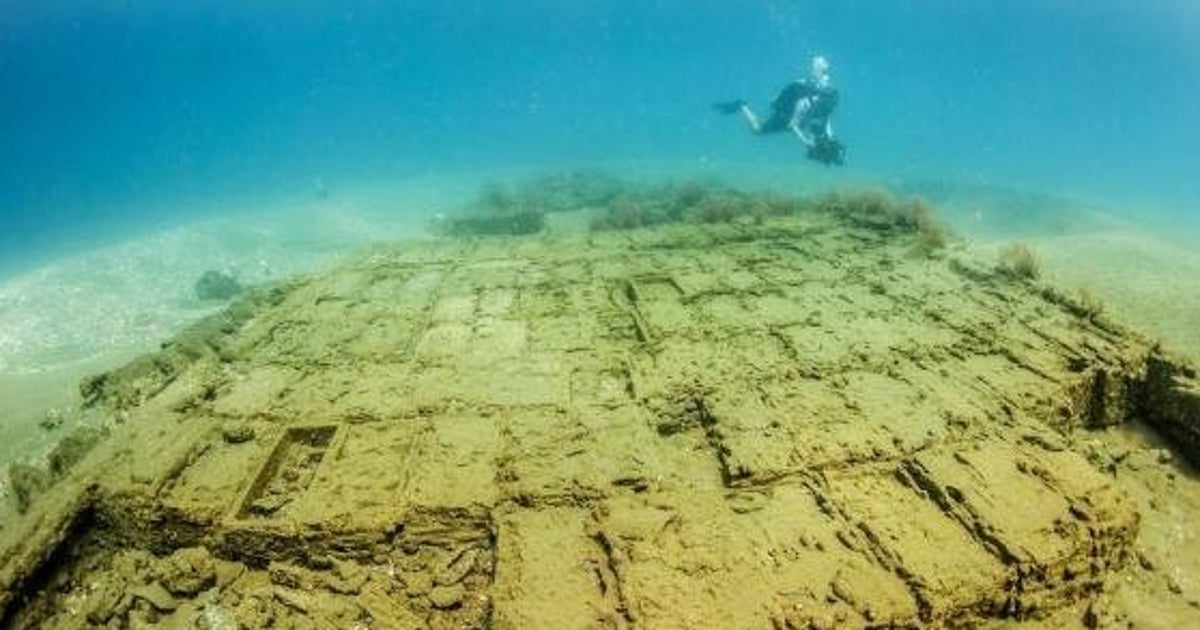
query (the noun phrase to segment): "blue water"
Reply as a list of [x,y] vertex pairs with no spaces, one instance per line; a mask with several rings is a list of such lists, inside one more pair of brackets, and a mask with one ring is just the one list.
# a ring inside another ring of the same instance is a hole
[[843,98],[834,123],[849,148],[847,171],[890,181],[912,178],[1028,188],[1080,197],[1140,216],[1200,226],[1200,6],[1192,0],[858,0],[528,0],[382,1],[2,0],[0,4],[0,275],[120,236],[195,219],[213,208],[425,173],[537,165],[574,165],[649,160],[711,169],[727,163],[770,165],[802,179],[820,171],[787,137],[752,138],[732,119],[715,116],[711,101],[744,96],[762,107],[785,82],[805,72],[810,54],[828,55]]

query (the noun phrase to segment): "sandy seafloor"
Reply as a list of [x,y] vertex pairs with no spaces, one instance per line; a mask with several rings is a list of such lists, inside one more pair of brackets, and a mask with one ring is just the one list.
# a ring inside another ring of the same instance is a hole
[[267,208],[227,208],[218,217],[190,223],[77,254],[0,281],[0,463],[43,456],[54,437],[40,427],[47,414],[71,421],[81,378],[108,370],[152,348],[189,322],[221,309],[225,303],[199,300],[193,286],[206,269],[231,274],[247,287],[274,281],[336,262],[340,257],[376,242],[426,236],[423,220],[413,220],[414,209],[455,203],[455,190],[470,190],[450,181],[413,180],[397,186],[356,191]]
[[[248,286],[268,282],[328,265],[372,243],[428,237],[427,220],[470,199],[481,184],[519,182],[541,172],[536,169],[518,168],[500,171],[466,172],[413,177],[389,184],[334,188],[329,194],[265,208],[230,207],[215,214],[226,217],[206,219],[77,254],[0,281],[0,463],[41,458],[72,421],[81,378],[113,368],[155,347],[185,324],[222,308],[222,303],[197,300],[193,284],[206,269],[231,273]],[[1186,281],[1200,276],[1200,252],[1187,246],[1187,236],[1133,223],[1112,210],[1049,195],[988,186],[883,181],[902,195],[911,190],[933,201],[939,215],[966,247],[991,260],[1005,245],[1021,241],[1036,251],[1044,279],[1067,291],[1086,292],[1100,301],[1106,311],[1195,362],[1200,362],[1200,284]],[[605,167],[605,172],[650,179],[713,179],[749,188],[801,193],[865,183],[831,171],[818,172],[801,181],[782,169],[752,165],[704,164],[681,177],[678,165],[651,163]],[[48,417],[66,417],[66,426],[47,431],[41,424]]]

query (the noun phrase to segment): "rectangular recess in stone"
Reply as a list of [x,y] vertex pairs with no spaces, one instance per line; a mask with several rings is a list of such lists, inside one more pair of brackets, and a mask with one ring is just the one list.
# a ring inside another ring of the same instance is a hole
[[625,405],[634,399],[634,387],[630,367],[626,364],[615,364],[598,360],[587,362],[571,371],[570,388],[570,401],[572,406],[591,406],[616,407]]
[[637,296],[637,303],[670,300],[678,300],[683,296],[683,292],[679,285],[671,276],[665,275],[635,277],[632,283]]
[[607,310],[600,313],[596,319],[597,324],[596,339],[596,344],[626,344],[632,341],[641,341],[649,339],[649,332],[645,324],[631,307],[623,305],[617,309]]
[[946,619],[970,611],[1001,611],[1006,597],[1005,584],[1010,575],[1003,564],[951,514],[935,502],[898,480],[893,466],[855,466],[847,470],[828,475],[830,497],[852,524],[871,541],[875,555],[908,581],[932,619]]
[[441,296],[434,305],[431,318],[434,323],[445,323],[449,322],[466,323],[472,320],[476,313],[477,296],[473,293],[460,293]]
[[397,492],[397,500],[431,509],[449,510],[471,506],[490,506],[496,502],[499,490],[495,482],[497,471],[497,458],[502,448],[499,427],[495,418],[472,415],[444,415],[438,414],[413,438],[412,446],[401,453],[381,454],[395,467],[397,456],[403,457],[407,471],[402,494]]
[[[1036,447],[1016,446],[996,440],[973,448],[923,453],[905,463],[905,471],[917,486],[953,511],[962,523],[1016,571],[1013,605],[1017,611],[1054,605],[1064,606],[1101,586],[1093,569],[1124,556],[1136,532],[1137,514],[1117,493],[1103,491],[1110,483],[1077,454],[1065,450],[1045,458]],[[1088,489],[1089,506],[1067,493],[1069,484],[1057,481],[1066,477]]]
[[738,264],[735,268],[719,272],[718,277],[726,288],[736,293],[749,292],[763,284],[762,279],[752,271]]
[[238,518],[259,518],[266,519],[276,517],[303,494],[311,482],[319,465],[324,458],[337,430],[335,425],[289,428],[279,440],[258,473],[246,494],[237,513]]
[[427,432],[426,423],[410,417],[402,420],[347,425],[339,433],[300,502],[289,508],[296,522],[304,524],[314,520],[318,523],[337,520],[340,526],[370,529],[377,523],[394,522],[410,507],[404,489],[412,473],[415,445]]
[[673,336],[681,336],[689,338],[698,338],[703,334],[703,330],[692,308],[678,299],[670,300],[656,300],[640,304],[638,309],[651,337],[661,339]]
[[[919,610],[901,578],[873,561],[865,550],[849,548],[844,541],[854,540],[850,526],[827,513],[807,489],[781,483],[771,489],[743,492],[701,491],[659,496],[650,504],[637,495],[615,496],[606,501],[601,525],[620,553],[617,565],[623,593],[630,608],[639,612],[638,623],[650,628],[913,627]],[[698,606],[696,593],[704,593],[706,606]]]
[[759,295],[747,295],[743,299],[751,317],[767,326],[778,327],[802,324],[808,315],[808,311],[800,307],[798,303],[789,299],[781,293],[766,293]]
[[524,353],[528,343],[528,325],[523,321],[485,317],[479,317],[473,323],[469,346],[471,356],[477,360],[485,361],[510,360],[520,357]]
[[229,510],[245,487],[246,480],[256,469],[265,447],[252,440],[239,444],[228,444],[218,437],[214,440],[195,444],[193,452],[198,453],[163,490],[162,502],[165,507],[187,514],[211,516],[214,520]]
[[440,322],[432,325],[420,334],[417,338],[411,354],[418,361],[423,363],[444,364],[456,364],[469,351],[472,334],[472,328],[470,324],[454,322]]
[[568,314],[548,316],[528,320],[528,349],[533,352],[544,352],[548,351],[567,352],[587,350],[595,346],[601,329],[596,313],[572,313]]
[[550,507],[542,510],[522,510],[500,515],[497,520],[498,530],[495,579],[491,591],[495,607],[492,621],[496,628],[570,628],[623,627],[620,622],[629,622],[622,614],[621,589],[619,579],[612,570],[612,564],[597,541],[590,509]]
[[714,338],[727,337],[741,332],[766,327],[754,319],[741,303],[740,296],[730,293],[711,295],[696,301],[696,318],[700,321],[705,334]]
[[719,390],[703,400],[700,422],[718,459],[725,484],[733,486],[761,483],[785,475],[789,470],[793,447],[791,437],[774,410],[766,406],[758,395],[739,390],[727,391]]
[[697,263],[692,264],[685,266],[682,270],[672,275],[672,280],[681,293],[683,302],[691,302],[700,296],[720,292],[723,286],[707,271],[696,271]]
[[392,314],[383,314],[366,321],[362,321],[359,334],[344,344],[343,350],[349,357],[372,362],[394,362],[406,360],[410,357],[410,351],[423,327],[423,323],[418,321],[418,313],[406,313],[400,316]]
[[508,317],[512,312],[517,299],[517,292],[515,288],[504,286],[482,290],[479,295],[478,311],[480,315],[490,317]]
[[413,394],[410,400],[397,401],[400,406],[414,403],[425,406],[440,407],[450,404],[464,404],[470,406],[522,406],[567,405],[570,394],[570,374],[564,368],[563,361],[552,353],[526,355],[519,361],[500,362],[488,365],[462,365],[451,368],[436,367],[418,372],[413,378]]
[[249,418],[262,413],[273,406],[278,399],[304,376],[301,370],[279,365],[255,366],[244,372],[239,373],[228,388],[221,391],[213,402],[212,410],[219,416]]

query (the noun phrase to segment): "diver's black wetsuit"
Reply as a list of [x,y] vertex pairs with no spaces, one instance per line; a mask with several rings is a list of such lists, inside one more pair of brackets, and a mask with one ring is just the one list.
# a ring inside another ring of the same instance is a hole
[[837,105],[839,96],[837,90],[833,86],[819,87],[811,79],[795,80],[786,86],[772,102],[772,115],[760,127],[759,134],[775,133],[788,130],[795,115],[798,103],[803,99],[812,97],[812,104],[798,122],[802,129],[812,134],[815,140],[825,138],[828,119]]
[[771,103],[771,116],[760,124],[744,100],[714,103],[714,107],[719,113],[727,115],[741,112],[754,134],[763,135],[792,130],[794,124],[799,138],[807,147],[807,157],[827,165],[844,165],[846,147],[833,135],[829,120],[839,101],[838,91],[825,80],[818,80],[812,77],[791,82],[785,86]]
[[[783,89],[773,102],[771,117],[762,124],[758,131],[761,135],[789,130],[794,119],[800,130],[812,139],[812,143],[806,153],[809,158],[827,165],[844,163],[845,149],[841,142],[832,136],[829,125],[829,119],[838,102],[839,95],[836,89],[830,85],[821,86],[810,78],[792,82]],[[809,99],[809,105],[801,112],[797,112],[797,107],[803,99]]]

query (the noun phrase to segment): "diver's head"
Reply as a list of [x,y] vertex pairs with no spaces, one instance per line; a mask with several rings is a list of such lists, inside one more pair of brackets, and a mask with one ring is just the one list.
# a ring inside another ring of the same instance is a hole
[[828,60],[822,55],[815,55],[811,61],[811,77],[821,84],[827,84],[829,81],[829,73],[830,65]]

